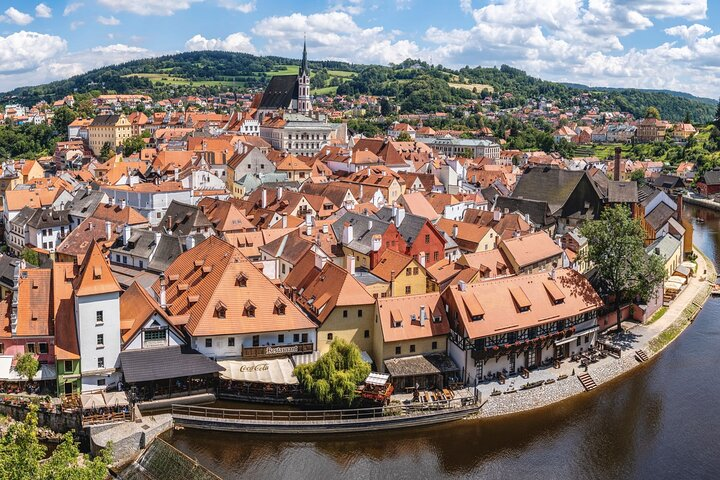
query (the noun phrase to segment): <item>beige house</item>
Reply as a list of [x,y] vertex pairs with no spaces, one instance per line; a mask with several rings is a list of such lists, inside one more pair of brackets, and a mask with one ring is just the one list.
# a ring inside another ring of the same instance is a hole
[[127,117],[123,114],[117,115],[100,115],[94,118],[91,124],[87,126],[88,132],[88,143],[95,156],[99,156],[104,144],[108,143],[111,147],[116,148],[122,145],[125,140],[132,136],[132,126]]

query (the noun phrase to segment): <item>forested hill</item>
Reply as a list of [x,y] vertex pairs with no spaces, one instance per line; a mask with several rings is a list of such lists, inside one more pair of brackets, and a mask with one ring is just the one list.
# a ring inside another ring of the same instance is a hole
[[[578,104],[577,99],[582,95],[603,110],[628,112],[641,117],[649,106],[656,106],[664,119],[680,121],[689,116],[694,123],[705,123],[713,118],[716,107],[706,100],[675,92],[595,88],[551,82],[532,77],[520,70],[504,65],[500,68],[466,67],[456,70],[409,59],[398,65],[383,66],[353,64],[331,61],[309,62],[313,73],[312,86],[314,94],[368,94],[391,96],[404,112],[436,111],[493,93],[500,94],[511,93],[499,103],[501,108],[523,106],[530,100],[554,101],[565,107]],[[0,95],[0,103],[19,103],[31,105],[41,100],[50,102],[72,93],[148,93],[156,99],[193,94],[210,95],[226,91],[244,91],[263,88],[272,75],[296,73],[299,60],[277,57],[265,57],[239,53],[204,51],[179,54],[133,61],[119,65],[104,67],[68,79],[37,86],[19,88]],[[587,101],[580,108],[588,107]]]

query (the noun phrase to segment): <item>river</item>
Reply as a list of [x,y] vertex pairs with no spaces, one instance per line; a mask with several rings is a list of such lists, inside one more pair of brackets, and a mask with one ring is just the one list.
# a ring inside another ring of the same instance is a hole
[[[720,414],[720,379],[715,375],[720,369],[720,301],[711,299],[691,326],[653,361],[598,389],[553,406],[504,418],[469,420],[415,430],[324,437],[290,438],[186,430],[169,433],[165,439],[224,479],[359,479],[530,478],[568,479],[655,479],[720,478]],[[691,218],[699,215],[707,221],[695,225],[695,243],[718,265],[720,250],[720,214],[687,205],[686,214]]]

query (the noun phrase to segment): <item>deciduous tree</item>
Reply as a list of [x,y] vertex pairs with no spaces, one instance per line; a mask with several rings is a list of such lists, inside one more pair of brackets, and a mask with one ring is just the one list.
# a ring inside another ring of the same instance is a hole
[[663,259],[657,255],[649,255],[645,252],[644,243],[645,234],[639,222],[631,218],[630,210],[622,205],[604,209],[600,219],[587,222],[581,227],[581,232],[588,240],[588,251],[586,258],[596,266],[602,292],[613,299],[617,318],[618,331],[621,331],[621,307],[624,301],[639,298],[646,300],[656,293],[658,288],[666,276]]

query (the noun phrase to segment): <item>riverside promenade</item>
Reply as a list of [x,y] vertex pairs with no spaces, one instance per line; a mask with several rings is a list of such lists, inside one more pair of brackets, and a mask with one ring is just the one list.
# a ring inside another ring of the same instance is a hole
[[[696,274],[659,319],[649,324],[638,324],[627,321],[623,322],[624,333],[610,333],[603,336],[602,341],[619,347],[622,351],[621,358],[609,356],[595,363],[589,365],[587,372],[599,387],[596,391],[602,389],[602,385],[635,368],[641,368],[645,362],[641,363],[635,358],[635,351],[642,350],[646,353],[650,361],[688,326],[695,317],[709,297],[716,278],[716,271],[711,261],[696,249],[698,269]],[[495,381],[481,384],[477,387],[485,402],[482,409],[473,418],[493,417],[517,413],[547,406],[587,392],[577,377],[586,371],[576,362],[565,361],[559,369],[549,367],[532,372],[528,380],[518,376],[511,377],[502,385]],[[519,390],[525,383],[541,381],[554,380],[556,382],[527,390]],[[493,391],[500,391],[501,395],[492,395]],[[568,375],[563,379],[558,381],[558,377]]]

